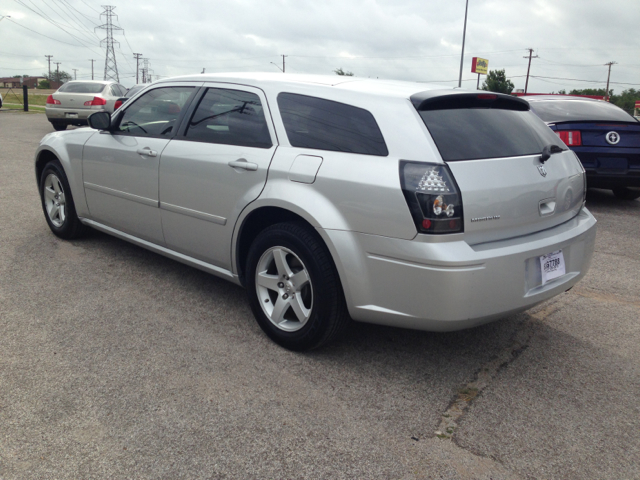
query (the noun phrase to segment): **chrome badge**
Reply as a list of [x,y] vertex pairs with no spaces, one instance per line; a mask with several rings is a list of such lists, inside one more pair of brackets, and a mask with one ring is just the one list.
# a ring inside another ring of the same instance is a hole
[[545,169],[544,165],[538,165],[537,167],[541,176],[546,177],[547,173],[546,168]]
[[620,136],[617,132],[613,131],[611,131],[606,134],[605,138],[608,144],[614,145],[618,144],[620,140]]

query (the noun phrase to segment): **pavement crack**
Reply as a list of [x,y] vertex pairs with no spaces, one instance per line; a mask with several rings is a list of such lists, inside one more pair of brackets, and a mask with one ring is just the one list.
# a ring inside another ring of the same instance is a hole
[[[526,320],[517,330],[506,348],[502,349],[499,353],[477,370],[474,374],[472,380],[460,387],[454,395],[448,407],[442,414],[440,423],[434,434],[439,438],[455,441],[454,435],[462,419],[473,403],[491,384],[498,374],[516,360],[528,348],[530,340],[534,334],[532,321]],[[529,317],[536,320],[543,320],[559,310],[560,306],[553,302],[531,311]]]

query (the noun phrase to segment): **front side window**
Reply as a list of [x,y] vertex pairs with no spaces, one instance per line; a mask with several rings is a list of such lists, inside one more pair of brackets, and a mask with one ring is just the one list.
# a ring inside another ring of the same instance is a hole
[[272,144],[262,106],[259,97],[253,93],[237,90],[210,88],[202,98],[188,126],[186,133],[187,139],[212,143],[261,148],[270,148]]
[[364,109],[341,103],[315,97],[289,93],[280,93],[278,97],[278,104],[288,138],[292,146],[297,147],[381,156],[388,156],[388,150],[381,132],[372,114]]
[[125,110],[115,131],[136,136],[165,136],[171,134],[176,124],[182,110],[195,89],[194,87],[166,87],[154,89],[144,94]]

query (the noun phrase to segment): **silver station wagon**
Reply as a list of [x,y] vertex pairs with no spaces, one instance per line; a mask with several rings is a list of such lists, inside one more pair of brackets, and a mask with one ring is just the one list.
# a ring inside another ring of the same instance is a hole
[[573,152],[529,108],[529,103],[511,96],[422,84],[343,77],[246,73],[190,76],[162,80],[137,95],[113,114],[98,112],[89,117],[90,128],[45,135],[35,155],[35,170],[46,221],[55,235],[71,240],[89,226],[244,286],[256,320],[269,337],[287,349],[302,350],[318,347],[336,337],[350,319],[419,330],[448,331],[471,327],[526,309],[572,288],[587,272],[594,248],[596,221],[585,207],[585,171]]

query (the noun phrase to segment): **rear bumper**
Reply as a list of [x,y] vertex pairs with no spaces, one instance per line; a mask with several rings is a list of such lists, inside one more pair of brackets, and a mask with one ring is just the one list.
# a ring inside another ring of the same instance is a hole
[[588,187],[601,188],[632,187],[640,187],[640,149],[636,148],[605,148],[573,147],[573,149],[582,163],[587,173],[587,181]]
[[[584,208],[576,217],[566,223],[544,231],[521,237],[471,246],[462,240],[432,242],[421,236],[411,241],[340,231],[327,231],[344,287],[350,313],[354,320],[422,330],[449,331],[471,327],[527,309],[569,289],[585,275],[589,267],[595,244],[596,219]],[[539,257],[557,250],[563,250],[567,274],[542,285]]]
[[88,108],[82,109],[53,107],[46,106],[45,111],[48,120],[53,123],[72,125],[88,125],[87,118],[92,114],[99,111],[107,111],[104,109],[90,109]]
[[616,173],[599,171],[594,169],[585,169],[587,174],[587,183],[588,187],[610,189],[618,187],[640,187],[640,170],[629,170],[625,172]]

